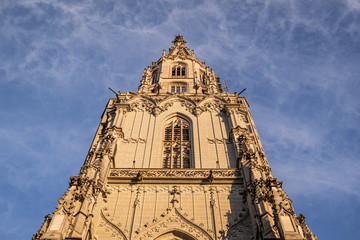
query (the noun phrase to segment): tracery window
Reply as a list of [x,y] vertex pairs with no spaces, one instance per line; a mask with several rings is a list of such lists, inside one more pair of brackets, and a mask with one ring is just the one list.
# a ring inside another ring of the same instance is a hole
[[186,120],[178,117],[171,119],[165,126],[164,138],[163,145],[163,168],[190,168],[190,148],[191,144],[190,139],[190,124]]
[[185,66],[176,66],[172,68],[172,74],[173,78],[175,76],[180,76],[185,77],[186,71],[186,70]]

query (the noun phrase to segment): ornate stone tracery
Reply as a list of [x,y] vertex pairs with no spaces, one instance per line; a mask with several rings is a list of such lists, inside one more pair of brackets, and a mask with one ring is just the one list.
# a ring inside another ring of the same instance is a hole
[[191,154],[190,150],[191,148],[190,131],[191,131],[190,127],[190,123],[184,119],[179,117],[176,117],[169,120],[165,125],[163,144],[163,168],[190,168],[190,158]]

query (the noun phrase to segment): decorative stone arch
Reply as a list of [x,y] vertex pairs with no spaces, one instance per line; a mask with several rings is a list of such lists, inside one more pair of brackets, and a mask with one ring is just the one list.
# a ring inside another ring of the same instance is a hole
[[130,99],[126,101],[126,104],[130,104],[132,103],[140,100],[141,101],[147,101],[153,104],[154,105],[156,105],[155,101],[152,99],[144,95],[137,95],[135,96]]
[[161,235],[161,236],[156,237],[154,240],[195,240],[197,239],[187,233],[181,230],[177,229],[174,229],[170,231]]
[[195,109],[197,104],[192,100],[182,96],[172,96],[165,99],[158,103],[154,109],[154,112],[156,108],[157,113],[154,115],[159,115],[159,114],[164,112],[168,110],[169,108],[173,106],[173,104],[177,102],[181,104],[181,106],[185,107],[186,110],[191,113],[194,113],[194,109]]
[[200,106],[207,102],[218,102],[224,104],[228,103],[223,99],[216,96],[208,95],[210,96],[207,96],[198,103],[199,107]]
[[182,118],[189,122],[192,127],[193,123],[193,120],[188,116],[180,112],[176,112],[169,114],[165,117],[162,120],[162,125],[163,125],[172,118],[177,117],[177,116]]
[[182,102],[184,101],[188,102],[194,106],[196,106],[196,102],[192,100],[191,99],[181,95],[170,95],[170,96],[166,98],[160,102],[159,101],[158,106],[161,106],[168,103],[169,102]]
[[215,97],[210,97],[201,101],[198,105],[199,108],[203,111],[214,110],[218,111],[222,111],[226,108],[225,107],[226,102],[223,100]]
[[154,105],[156,105],[156,103],[152,98],[148,97],[145,95],[142,95],[138,96],[128,101],[130,102],[134,99],[138,99],[141,98],[150,102]]
[[165,99],[162,102],[158,103],[158,106],[163,109],[167,106],[171,106],[176,102],[180,103],[182,107],[184,107],[186,111],[191,113],[195,115],[195,116],[198,115],[199,111],[198,106],[197,108],[197,103],[193,100],[180,95],[176,95],[178,96],[172,96]]
[[234,240],[241,236],[237,236],[239,232],[244,234],[245,233],[249,234],[247,235],[252,235],[252,230],[249,216],[249,212],[247,209],[246,212],[240,220],[239,220],[232,225],[231,225],[225,233],[226,238],[224,239]]
[[127,240],[128,240],[127,236],[126,235],[120,228],[118,225],[119,224],[114,223],[114,219],[110,219],[106,216],[108,215],[110,215],[102,210],[100,212],[101,216],[104,221],[102,222],[100,222],[100,227],[103,227],[108,230],[111,234],[112,235],[116,236],[118,239]]
[[151,225],[137,234],[133,239],[136,240],[154,239],[159,240],[167,240],[167,238],[163,238],[161,237],[171,236],[171,234],[178,234],[178,236],[183,236],[186,238],[175,238],[176,240],[180,239],[189,240],[214,240],[212,236],[206,231],[202,228],[196,224],[190,221],[179,212],[176,208],[172,208],[167,214],[163,214],[161,219],[152,225]]
[[126,103],[129,104],[129,110],[132,111],[146,111],[151,112],[154,107],[155,107],[156,103],[152,100],[148,98],[142,96],[138,96],[131,99]]

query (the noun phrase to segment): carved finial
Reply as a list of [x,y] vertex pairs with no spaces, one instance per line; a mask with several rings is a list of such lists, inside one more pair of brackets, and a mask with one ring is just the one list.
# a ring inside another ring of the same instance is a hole
[[178,35],[176,35],[175,39],[171,42],[174,43],[174,46],[185,45],[185,43],[187,43],[186,39],[185,41],[182,34],[181,36],[180,34]]

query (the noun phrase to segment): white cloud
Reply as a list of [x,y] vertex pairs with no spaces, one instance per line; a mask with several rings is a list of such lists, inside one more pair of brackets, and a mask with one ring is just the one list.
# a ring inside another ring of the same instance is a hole
[[346,2],[349,8],[352,10],[360,11],[360,1],[358,0],[346,0]]

